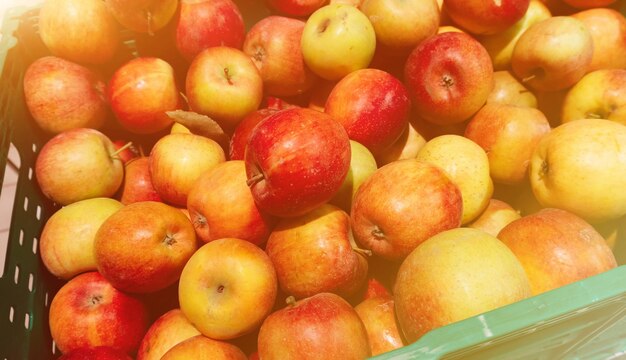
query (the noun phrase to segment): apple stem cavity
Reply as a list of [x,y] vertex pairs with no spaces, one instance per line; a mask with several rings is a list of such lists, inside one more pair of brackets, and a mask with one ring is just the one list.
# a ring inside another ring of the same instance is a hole
[[97,305],[101,303],[103,299],[103,296],[101,295],[93,295],[89,300],[89,304],[93,306]]
[[331,22],[331,20],[327,18],[328,19],[326,19],[320,23],[317,29],[319,34],[324,33],[327,29]]
[[285,301],[288,306],[294,306],[296,304],[296,300],[294,296],[288,296]]
[[383,231],[377,226],[376,225],[372,231],[371,230],[371,235],[375,238],[379,240],[381,240],[385,239],[385,235]]
[[110,155],[111,158],[113,159],[117,159],[121,161],[121,159],[119,156],[120,153],[129,148],[134,144],[132,142],[128,142],[125,144]]
[[441,85],[446,88],[451,88],[455,84],[454,80],[451,76],[447,75],[443,75]]
[[246,183],[248,187],[252,187],[253,186],[259,182],[264,179],[264,177],[263,173],[257,173],[247,180]]
[[223,293],[225,288],[224,285],[219,285],[217,288],[217,292],[219,293]]

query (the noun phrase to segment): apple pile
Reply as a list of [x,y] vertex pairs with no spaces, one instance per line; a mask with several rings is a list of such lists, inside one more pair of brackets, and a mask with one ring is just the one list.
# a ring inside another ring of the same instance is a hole
[[626,20],[617,0],[269,0],[47,0],[38,16],[40,37],[50,53],[30,63],[24,77],[24,97],[32,119],[49,137],[36,156],[35,178],[43,195],[59,206],[43,226],[39,253],[48,272],[65,281],[48,308],[50,333],[64,359],[362,359],[412,344],[431,330],[604,272],[618,266],[613,250],[626,228]]

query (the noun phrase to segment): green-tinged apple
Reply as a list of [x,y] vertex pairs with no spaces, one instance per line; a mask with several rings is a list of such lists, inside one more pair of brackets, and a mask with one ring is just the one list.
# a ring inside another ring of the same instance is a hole
[[538,101],[536,95],[515,78],[509,70],[494,71],[494,87],[486,102],[488,104],[504,104],[536,108],[538,107]]
[[513,221],[521,218],[521,214],[506,202],[492,198],[490,200],[488,205],[482,213],[475,219],[471,223],[467,224],[467,227],[478,229],[488,233],[493,236],[497,236],[501,229]]
[[183,268],[188,260],[197,249],[196,238],[193,226],[190,221],[179,209],[160,202],[144,201],[127,205],[110,216],[104,221],[96,233],[93,247],[98,270],[113,286],[122,291],[137,293],[149,293],[164,289],[177,281]]
[[510,223],[500,231],[498,237],[505,245],[509,247],[522,264],[529,279],[533,295],[539,294],[609,270],[617,266],[616,260],[610,248],[603,237],[587,222],[569,211],[552,208],[545,208],[536,213],[521,218]]
[[189,106],[195,111],[210,116],[226,130],[231,130],[235,128],[239,121],[251,112],[257,110],[262,101],[263,91],[263,80],[256,66],[250,57],[242,51],[235,48],[223,46],[216,46],[203,51],[195,57],[189,68],[186,78],[186,95],[189,101]]
[[595,8],[578,12],[571,15],[572,17],[581,21],[589,30],[593,39],[594,51],[591,63],[589,67],[589,71],[601,69],[626,69],[626,19],[623,14],[614,9],[608,8]]
[[265,2],[269,8],[281,14],[294,18],[305,18],[321,7],[327,4],[329,0],[266,0]]
[[471,33],[480,35],[489,34],[501,33],[515,25],[527,12],[530,0],[444,0],[443,5],[446,13],[454,23]]
[[84,347],[109,346],[129,354],[135,353],[143,336],[149,325],[148,312],[144,303],[132,296],[118,290],[109,283],[102,275],[95,271],[81,274],[74,277],[64,284],[54,296],[51,302],[48,314],[50,333],[58,349],[63,353],[68,353],[75,349]]
[[438,27],[437,34],[438,34],[446,32],[466,32],[461,29],[455,26],[451,25],[442,25]]
[[93,347],[85,347],[77,348],[69,352],[62,354],[57,360],[132,360],[132,358],[125,352],[110,346],[95,346]]
[[[381,287],[384,291],[367,297],[355,306],[354,308],[365,326],[368,336],[371,351],[373,356],[388,352],[404,346],[403,341],[395,315],[395,305],[393,297],[387,290]],[[372,283],[368,282],[368,289]]]
[[256,330],[273,308],[278,288],[276,274],[272,262],[264,251],[257,246],[247,241],[234,238],[223,238],[207,243],[197,250],[184,267],[179,283],[179,301],[181,310],[193,325],[205,336],[220,340],[233,339]]
[[489,161],[489,169],[493,182],[507,184],[518,184],[527,180],[529,162],[534,149],[539,141],[551,131],[550,124],[542,112],[534,108],[500,104],[487,104],[471,119],[466,128],[464,136],[481,146],[487,154]]
[[190,190],[187,201],[187,208],[190,214],[192,222],[199,240],[207,242],[222,238],[233,237],[248,241],[259,246],[264,245],[275,223],[275,219],[258,208],[246,183],[247,179],[246,175],[245,164],[243,160],[229,160],[203,173],[193,185]]
[[425,40],[416,47],[407,58],[404,69],[405,83],[411,95],[414,108],[421,117],[430,122],[440,125],[448,125],[464,122],[484,105],[494,86],[492,62],[484,47],[471,36],[465,33],[453,32],[445,32],[431,37]]
[[345,211],[349,213],[352,205],[352,200],[355,194],[362,183],[378,168],[376,159],[370,151],[363,145],[353,140],[350,140],[351,154],[350,167],[345,179],[338,191],[329,202],[341,208]]
[[426,139],[416,130],[416,126],[410,120],[409,123],[398,140],[385,151],[376,155],[376,161],[379,167],[394,161],[399,160],[415,158],[421,148],[426,143]]
[[301,38],[305,23],[303,20],[281,16],[268,16],[254,24],[247,32],[243,45],[243,51],[251,57],[258,69],[263,80],[265,95],[282,96],[295,96],[306,92],[316,83],[317,77],[305,64],[300,45]]
[[312,359],[325,360],[337,359],[348,360],[363,360],[371,355],[366,328],[353,307],[345,300],[336,294],[328,293],[322,293],[297,301],[289,297],[287,306],[270,314],[263,323],[260,329],[258,339],[258,351],[260,359],[269,360],[297,359],[304,360]]
[[43,3],[38,15],[38,32],[45,46],[55,55],[80,64],[104,64],[111,61],[116,54],[121,43],[120,34],[120,26],[107,8],[104,2],[100,0],[50,0]]
[[117,156],[115,146],[107,136],[98,130],[87,128],[78,128],[59,133],[45,143],[38,153],[35,165],[35,176],[40,189],[46,197],[61,205],[67,205],[80,200],[98,197],[112,197],[121,186],[124,174],[122,161]]
[[354,6],[345,4],[328,4],[318,9],[306,20],[301,39],[301,49],[306,65],[315,73],[326,80],[335,81],[356,70],[367,68],[372,60],[376,47],[376,35],[373,27],[367,16]]
[[244,160],[245,151],[250,136],[253,130],[260,121],[278,111],[278,109],[270,108],[263,108],[252,112],[247,115],[240,121],[230,137],[228,160]]
[[530,297],[531,289],[529,281],[520,262],[509,248],[496,238],[480,230],[469,228],[459,228],[442,232],[430,238],[417,247],[403,262],[399,270],[394,288],[395,309],[401,330],[408,343],[413,343],[430,330]]
[[567,210],[593,223],[611,220],[626,215],[626,192],[620,190],[626,188],[626,146],[626,126],[613,121],[602,119],[583,119],[563,124],[555,128],[539,142],[532,155],[529,169],[530,181],[535,198],[545,207],[553,207]]
[[101,77],[95,72],[86,67],[59,57],[51,56],[40,57],[29,65],[24,75],[23,83],[24,87],[24,99],[31,115],[39,127],[49,133],[55,133],[77,128],[90,128],[99,129],[105,122],[107,115],[107,106],[104,94],[106,85]]
[[430,140],[421,148],[416,157],[417,160],[423,161],[439,167],[444,170],[452,182],[456,184],[461,192],[463,213],[461,223],[466,224],[478,217],[487,206],[493,192],[493,183],[490,176],[489,161],[486,153],[479,145],[467,138],[459,135],[443,135]]
[[136,360],[160,360],[167,351],[177,344],[187,339],[200,334],[196,327],[192,325],[179,308],[175,308],[168,311],[158,317],[151,325],[143,337],[137,352]]
[[349,214],[337,207],[329,204],[325,204],[299,217],[281,219],[270,235],[265,250],[275,267],[279,285],[284,293],[300,299],[324,292],[331,292],[347,298],[356,292],[365,282],[368,270],[367,256],[368,252],[357,248],[352,238]]
[[544,91],[557,91],[570,87],[580,80],[589,69],[594,51],[593,39],[590,32],[583,22],[570,16],[554,16],[538,22],[529,27],[519,38],[514,47],[511,59],[512,72],[527,86],[533,90]]
[[105,0],[106,6],[118,22],[125,27],[139,33],[147,33],[151,35],[163,28],[174,18],[178,5],[178,0]]
[[457,185],[453,183],[444,170],[435,165],[414,159],[395,161],[380,168],[375,172],[361,185],[354,198],[351,213],[352,228],[358,244],[372,250],[374,254],[389,259],[402,259],[421,243],[430,237],[442,231],[461,226],[463,207],[461,193]]
[[588,73],[569,89],[563,101],[560,122],[564,123],[576,120],[588,118],[594,118],[605,119],[617,122],[626,125],[626,69],[604,69],[593,71]]
[[245,153],[245,160],[248,185],[259,208],[270,214],[281,217],[301,215],[327,202],[337,193],[349,172],[351,156],[349,137],[342,125],[328,114],[306,108],[293,108],[280,111],[266,118],[256,126],[251,135]]
[[241,349],[234,345],[225,341],[215,340],[202,335],[198,335],[180,342],[174,346],[164,354],[161,360],[186,360],[190,359],[199,360],[248,360],[247,356]]
[[150,171],[150,158],[146,156],[139,156],[126,163],[124,167],[124,180],[121,189],[120,202],[125,205],[136,202],[143,201],[163,201],[153,186]]
[[40,236],[39,249],[43,263],[47,270],[56,277],[67,280],[83,272],[96,270],[97,266],[94,251],[94,241],[96,233],[103,222],[114,213],[123,207],[123,204],[116,200],[109,198],[93,198],[79,201],[58,209],[46,222]]
[[194,182],[199,178],[201,174],[213,168],[226,160],[224,151],[218,143],[200,135],[180,133],[166,135],[159,139],[154,145],[150,153],[150,170],[153,186],[163,201],[182,207],[186,207],[188,194]]

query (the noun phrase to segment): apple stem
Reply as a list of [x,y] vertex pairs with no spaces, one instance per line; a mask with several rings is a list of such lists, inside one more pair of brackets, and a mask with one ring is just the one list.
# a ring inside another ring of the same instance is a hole
[[264,176],[263,173],[257,173],[246,181],[247,186],[250,187],[251,187],[260,181],[263,180]]
[[359,254],[366,257],[369,257],[373,255],[372,251],[368,249],[364,249],[356,247],[353,247],[353,251],[354,251]]
[[129,142],[124,145],[111,154],[111,158],[121,159],[119,157],[119,154],[133,145],[133,143],[131,142]]
[[532,75],[526,77],[522,79],[522,83],[524,83],[528,82],[532,80],[537,76],[536,74],[532,74]]
[[288,296],[285,301],[288,306],[294,306],[296,304],[296,300],[294,296]]

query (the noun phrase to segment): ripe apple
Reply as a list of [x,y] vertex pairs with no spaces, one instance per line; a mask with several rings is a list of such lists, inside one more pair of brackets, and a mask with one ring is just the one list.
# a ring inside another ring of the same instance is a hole
[[442,25],[438,27],[437,34],[438,34],[446,32],[466,32],[461,29],[455,26],[451,25]]
[[626,126],[606,119],[583,119],[563,124],[555,128],[539,142],[534,151],[530,163],[529,172],[532,189],[539,203],[545,207],[554,207],[569,211],[592,223],[612,220],[626,215],[626,192],[621,191],[626,185],[626,147],[620,145],[626,143]]
[[112,60],[118,51],[120,40],[119,24],[108,10],[104,2],[100,0],[50,0],[44,2],[39,12],[38,23],[38,30],[44,45],[55,55],[80,64],[104,64]]
[[190,107],[195,111],[210,116],[225,129],[234,129],[239,121],[251,112],[257,110],[262,101],[263,91],[263,80],[256,66],[249,56],[242,51],[234,48],[223,46],[216,46],[203,51],[195,57],[189,68],[186,78],[186,94],[188,98]]
[[374,154],[382,153],[395,142],[406,128],[411,105],[408,93],[402,82],[387,72],[376,69],[361,69],[352,72],[341,79],[334,87],[328,96],[324,111],[343,125],[350,139],[358,142],[366,147]]
[[371,351],[373,356],[377,355],[403,347],[404,345],[397,321],[396,322],[394,300],[390,293],[369,297],[357,304],[354,308],[365,326],[368,336]]
[[112,347],[108,346],[96,346],[94,347],[83,347],[77,348],[58,357],[58,360],[133,360],[127,353]]
[[567,4],[576,8],[584,9],[603,7],[610,5],[616,2],[618,0],[563,0],[563,2]]
[[121,189],[120,202],[125,205],[136,202],[143,201],[163,201],[153,186],[149,166],[150,162],[150,158],[146,156],[142,156],[129,161],[124,168],[125,172],[124,177],[124,181]]
[[172,66],[162,59],[150,57],[138,57],[126,63],[117,69],[109,81],[107,89],[107,99],[116,118],[121,125],[130,132],[141,134],[155,133],[170,127],[173,121],[165,112],[182,108],[182,104],[177,87]]
[[256,245],[244,240],[233,238],[223,238],[205,244],[195,252],[184,268],[179,281],[179,298],[180,308],[188,319],[204,335],[213,339],[222,340],[233,339],[254,331],[273,308],[277,292],[277,279],[273,265],[266,253]]
[[421,43],[413,50],[407,59],[404,70],[406,86],[411,94],[413,105],[421,117],[430,122],[440,125],[446,125],[460,123],[466,120],[470,117],[484,105],[493,88],[493,67],[488,54],[483,46],[467,33],[447,32],[432,36]]
[[529,279],[533,296],[609,270],[617,266],[616,260],[610,248],[603,237],[588,223],[581,218],[567,211],[553,208],[545,208],[536,213],[521,218],[510,223],[500,231],[498,237],[505,245],[509,247],[522,264]]
[[376,46],[376,36],[373,26],[365,14],[352,5],[342,4],[328,4],[318,9],[306,20],[301,39],[301,49],[305,63],[314,73],[327,80],[336,81],[353,71],[368,67],[374,54]]
[[41,233],[39,245],[41,258],[47,270],[56,277],[66,280],[86,271],[95,271],[97,267],[95,256],[93,252],[95,235],[102,223],[111,215],[123,207],[123,204],[116,200],[109,198],[93,198],[75,202],[59,209],[51,215],[46,222]]
[[511,66],[514,74],[526,85],[534,90],[543,91],[555,91],[567,88],[575,84],[588,70],[591,63],[594,50],[593,40],[590,32],[581,21],[569,16],[552,16],[529,27],[519,38],[515,45],[511,59]]
[[306,18],[322,6],[327,4],[328,0],[266,0],[265,2],[270,9],[284,15],[294,18]]
[[444,3],[446,13],[454,23],[459,25],[462,28],[474,34],[482,35],[499,33],[511,27],[523,17],[529,6],[529,0],[446,0]]
[[482,213],[475,219],[471,223],[467,224],[467,227],[478,229],[497,237],[501,229],[513,221],[521,218],[520,213],[507,203],[497,199],[491,198],[488,205]]
[[393,291],[396,313],[400,327],[408,343],[414,342],[430,330],[530,297],[531,289],[528,279],[520,262],[509,248],[496,238],[480,230],[469,228],[459,228],[442,232],[430,238],[417,247],[401,264]]
[[254,24],[246,34],[243,46],[243,52],[249,55],[258,69],[263,80],[265,94],[276,96],[295,96],[306,92],[315,84],[317,77],[305,64],[300,45],[300,41],[305,24],[303,20],[281,16],[268,16]]
[[229,160],[203,173],[193,185],[190,190],[187,201],[187,208],[190,214],[192,222],[199,240],[207,242],[226,237],[233,237],[248,241],[256,245],[261,246],[265,244],[275,223],[274,218],[258,209],[250,190],[246,183],[247,179],[244,160]]
[[166,202],[182,207],[186,207],[188,194],[194,182],[206,171],[225,161],[225,153],[221,146],[216,142],[200,135],[180,133],[164,135],[155,143],[150,153],[150,172],[153,186],[161,198]]
[[494,79],[494,87],[487,99],[486,103],[491,104],[495,103],[537,108],[538,106],[538,100],[534,93],[525,87],[521,82],[516,79],[510,71],[506,70],[499,71],[495,71],[493,75]]
[[167,351],[160,360],[185,360],[189,359],[200,360],[246,360],[248,359],[244,352],[236,346],[230,343],[224,341],[216,340],[210,338],[202,335],[196,335],[177,344]]
[[177,344],[187,339],[200,334],[196,327],[192,325],[179,308],[175,308],[168,311],[158,317],[151,325],[142,339],[137,352],[136,360],[160,360],[167,351]]
[[114,288],[102,275],[95,271],[81,274],[74,277],[64,284],[54,296],[51,302],[48,316],[51,336],[59,350],[63,353],[67,353],[79,348],[102,346],[109,346],[131,355],[136,351],[141,340],[149,325],[148,313],[144,304],[136,298]]
[[339,207],[349,213],[351,208],[354,195],[362,183],[378,168],[376,160],[372,153],[363,145],[353,140],[350,140],[351,156],[349,170],[340,188],[329,202],[330,203]]
[[281,217],[301,215],[330,200],[340,188],[349,171],[351,155],[349,137],[340,123],[327,114],[306,108],[293,108],[280,111],[268,117],[257,125],[251,134],[245,154],[245,160],[248,183],[255,201],[260,208],[270,214]]
[[79,128],[61,132],[46,142],[40,150],[35,163],[35,176],[40,189],[46,197],[61,205],[66,205],[81,200],[97,197],[112,197],[120,186],[123,180],[123,163],[115,154],[115,147],[109,138],[98,130],[87,128]]
[[39,58],[28,66],[23,78],[24,92],[24,99],[31,115],[39,127],[49,133],[55,133],[77,128],[91,128],[98,129],[102,127],[107,117],[107,106],[104,94],[106,86],[102,78],[90,69],[59,57],[51,56],[45,56]]
[[395,161],[380,168],[375,172],[361,185],[354,198],[351,214],[352,227],[355,239],[361,246],[372,250],[374,254],[390,260],[401,260],[423,241],[439,232],[461,226],[463,211],[461,193],[457,185],[453,183],[443,169],[431,164],[414,159]]
[[184,58],[191,62],[200,53],[209,47],[222,46],[241,49],[245,36],[246,29],[242,15],[237,3],[231,0],[181,0],[176,31],[175,43],[178,50]]
[[245,116],[238,124],[233,132],[229,142],[229,160],[244,160],[245,150],[250,136],[253,130],[260,121],[278,111],[278,109],[270,108],[263,108],[254,111]]
[[410,120],[402,134],[387,150],[381,153],[376,155],[376,161],[379,167],[397,160],[410,159],[415,158],[421,148],[426,143],[426,139],[418,131],[413,123]]
[[270,314],[263,323],[260,329],[258,339],[258,349],[259,357],[264,360],[285,359],[341,359],[346,360],[355,359],[365,359],[371,355],[366,330],[357,313],[349,303],[338,295],[330,293],[320,293],[296,302],[293,298],[289,299],[287,306]]
[[593,42],[594,50],[591,63],[588,71],[592,71],[600,69],[626,69],[626,19],[623,14],[614,9],[606,8],[595,8],[577,12],[570,16],[579,20],[589,29]]
[[125,27],[139,33],[147,33],[152,35],[159,30],[165,27],[175,15],[178,7],[178,0],[104,0],[108,9],[118,22]]

